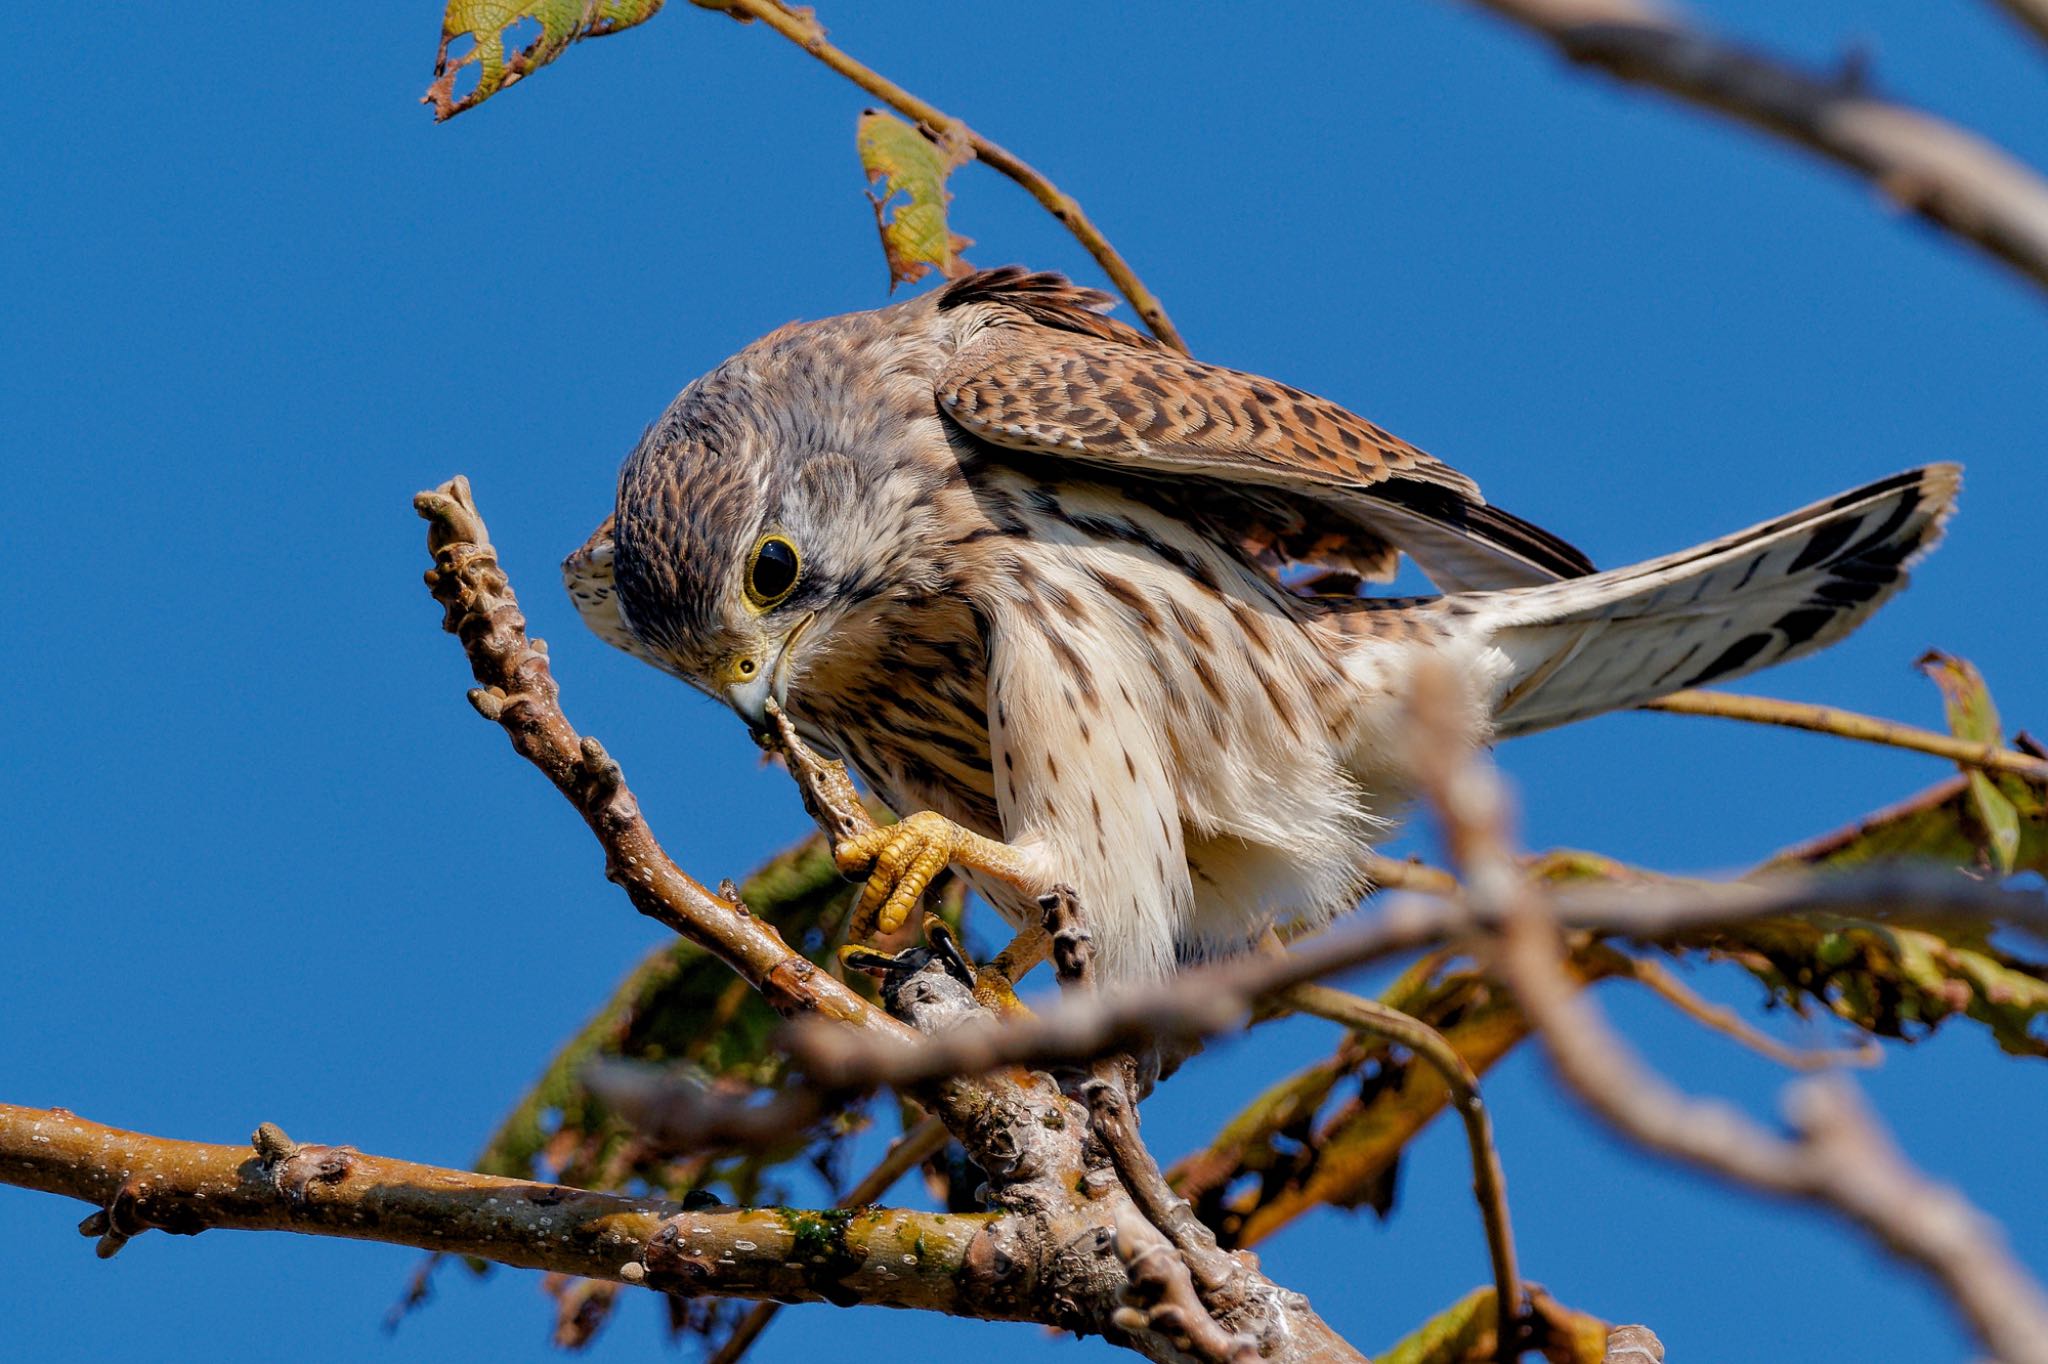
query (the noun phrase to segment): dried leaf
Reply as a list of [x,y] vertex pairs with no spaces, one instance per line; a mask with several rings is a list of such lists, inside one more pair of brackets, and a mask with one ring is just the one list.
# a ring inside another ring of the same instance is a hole
[[944,184],[951,171],[972,158],[972,151],[952,128],[936,139],[884,110],[868,109],[861,114],[857,130],[857,145],[890,274],[891,286],[921,280],[934,266],[949,279],[962,276],[973,268],[959,255],[972,241],[949,231],[946,208],[951,196]]
[[[1228,1246],[1247,1246],[1262,1240],[1317,1206],[1390,1208],[1393,1176],[1404,1147],[1447,1105],[1448,1093],[1434,1068],[1393,1056],[1384,1040],[1348,1034],[1332,1057],[1281,1081],[1254,1100],[1204,1149],[1185,1157],[1169,1172],[1170,1180]],[[1436,1027],[1475,1071],[1482,1074],[1527,1035],[1527,1024],[1510,1000],[1475,970],[1445,971],[1446,959],[1438,955],[1417,963],[1381,995],[1382,1001]],[[1584,982],[1612,973],[1616,957],[1610,952],[1589,950],[1575,954],[1571,970]]]
[[[448,0],[435,67],[436,78],[420,102],[433,104],[437,123],[475,106],[557,58],[570,45],[585,38],[606,36],[643,23],[661,9],[665,0]],[[540,33],[529,45],[508,58],[504,47],[508,32],[524,22],[538,24]],[[459,98],[453,91],[460,70],[473,64],[477,69],[477,85]],[[474,46],[451,62],[448,49],[455,38],[469,36]]]
[[[1943,695],[1950,731],[1955,737],[1976,743],[2001,744],[2002,736],[1998,713],[1980,673],[1968,660],[1930,649],[1916,663],[1936,684]],[[2013,802],[2003,793],[1996,778],[1980,769],[1967,767],[1963,770],[1970,790],[1970,807],[1984,833],[1984,846],[1991,868],[2003,876],[2012,874],[2020,845],[2019,814]]]
[[1798,1009],[1814,1003],[1870,1034],[1916,1042],[1952,1017],[1968,1017],[1984,1024],[2003,1050],[2016,1055],[2048,1056],[2048,967],[1992,945],[1984,928],[1973,926],[1921,926],[1857,919],[1813,917],[1754,921],[1728,929],[1686,936],[1671,946],[1680,951],[1698,950],[1738,962],[1765,984],[1774,1001]]

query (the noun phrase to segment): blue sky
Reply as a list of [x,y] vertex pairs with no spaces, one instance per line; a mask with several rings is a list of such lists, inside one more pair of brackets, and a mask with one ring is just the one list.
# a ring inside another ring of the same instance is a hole
[[[570,716],[618,755],[672,852],[705,879],[741,873],[804,829],[798,803],[728,715],[584,634],[554,583],[554,565],[607,510],[617,461],[682,383],[778,322],[883,303],[886,283],[852,149],[861,96],[777,38],[680,4],[439,129],[420,106],[439,21],[431,0],[342,5],[71,6],[15,33],[0,98],[6,288],[0,392],[8,736],[0,862],[0,1096],[164,1134],[232,1142],[269,1119],[300,1138],[462,1164],[551,1048],[659,936],[607,883],[580,824],[460,699],[467,673],[425,593],[413,490],[466,471],[565,685]],[[1882,209],[1868,189],[1742,133],[1567,71],[1519,37],[1454,4],[1389,0],[1370,6],[828,4],[835,38],[1048,170],[1115,237],[1202,354],[1336,397],[1479,477],[1492,498],[1615,562],[1682,546],[1930,457],[1969,465],[1963,511],[1912,589],[1851,641],[1752,686],[1933,724],[1938,703],[1910,662],[1937,643],[1982,665],[2010,721],[2048,727],[2042,655],[2042,302],[1997,269]],[[1843,1358],[1966,1358],[1969,1347],[1923,1287],[1817,1216],[1736,1196],[1624,1150],[1553,1094],[1540,1063],[1518,1055],[1489,1082],[1528,1275],[1578,1307],[1655,1325],[1679,1360],[1771,1358],[1812,1342]],[[438,1301],[387,1338],[377,1324],[414,1261],[405,1250],[286,1236],[147,1237],[104,1265],[70,1232],[81,1207],[0,1189],[0,1350],[37,1360],[543,1360],[548,1311],[532,1275],[446,1276]],[[1944,776],[1931,760],[1711,721],[1627,714],[1506,747],[1532,845],[1574,844],[1673,869],[1733,868]],[[1267,1265],[1367,1348],[1379,1348],[1487,1276],[1457,1133],[1440,1125],[1415,1147],[1392,1221],[1320,1215],[1263,1248]],[[1714,19],[1816,62],[1860,44],[1883,88],[1943,109],[2048,163],[2047,71],[1986,5],[1730,3]],[[1867,1077],[1908,1151],[2002,1217],[2027,1261],[2048,1272],[2045,1075],[1963,1026]],[[810,1308],[789,1312],[756,1357],[795,1360],[860,1340],[1033,1359],[1104,1354],[1032,1331]],[[1212,1050],[1147,1110],[1154,1145],[1177,1153],[1260,1082],[1328,1045],[1328,1032],[1294,1024]],[[1021,261],[1093,278],[1086,259],[1015,186],[972,167],[956,176],[955,219],[979,264]],[[1769,1112],[1776,1073],[1636,996],[1608,993],[1619,1022],[1674,1077]],[[655,1350],[652,1300],[622,1312],[592,1358],[635,1359]],[[1709,994],[1753,1005],[1744,980],[1702,972]]]

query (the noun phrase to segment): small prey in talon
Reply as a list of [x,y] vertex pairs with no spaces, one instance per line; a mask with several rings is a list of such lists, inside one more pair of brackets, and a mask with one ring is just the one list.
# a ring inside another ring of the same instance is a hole
[[[1106,985],[1161,977],[1192,961],[1251,950],[1270,929],[1310,929],[1357,904],[1382,838],[1414,787],[1406,753],[1413,688],[1446,689],[1468,744],[1490,743],[1738,677],[1839,641],[1906,583],[1908,566],[1938,540],[1961,481],[1954,464],[1912,468],[1690,549],[1604,572],[1564,539],[1487,502],[1473,479],[1340,405],[1275,380],[1198,361],[1106,316],[1109,298],[1056,276],[1008,268],[976,273],[891,307],[779,328],[686,387],[623,465],[614,514],[564,565],[575,604],[598,635],[724,702],[759,731],[779,708],[801,741],[846,764],[903,822],[834,833],[837,865],[868,876],[859,911],[892,932],[948,864],[1017,929],[1036,932],[1051,888],[1072,885],[1093,938],[1095,977]],[[1364,597],[1354,585],[1391,579],[1404,553],[1437,585],[1437,597]],[[1542,448],[1517,457],[1551,462],[1561,510],[1587,471]]]

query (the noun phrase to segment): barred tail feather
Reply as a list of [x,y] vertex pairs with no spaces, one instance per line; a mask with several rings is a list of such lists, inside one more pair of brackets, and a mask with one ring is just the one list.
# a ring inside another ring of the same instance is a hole
[[1737,678],[1777,662],[1809,654],[1847,635],[1907,581],[1907,567],[1938,540],[1960,486],[1960,466],[1937,464],[1905,472],[1696,548],[1636,565],[1552,584],[1455,598],[1509,663],[1494,703],[1496,733],[1505,738],[1651,700],[1684,688]]

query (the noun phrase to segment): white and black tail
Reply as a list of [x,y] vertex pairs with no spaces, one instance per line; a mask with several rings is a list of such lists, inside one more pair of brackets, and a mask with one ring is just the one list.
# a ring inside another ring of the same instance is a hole
[[1494,702],[1495,733],[1503,738],[1634,705],[1686,688],[1731,679],[1817,650],[1847,635],[1907,581],[1908,564],[1937,541],[1960,486],[1960,466],[1940,463],[1898,474],[1711,543],[1636,565],[1545,585],[1450,597],[1440,603],[1504,654],[1507,665]]

